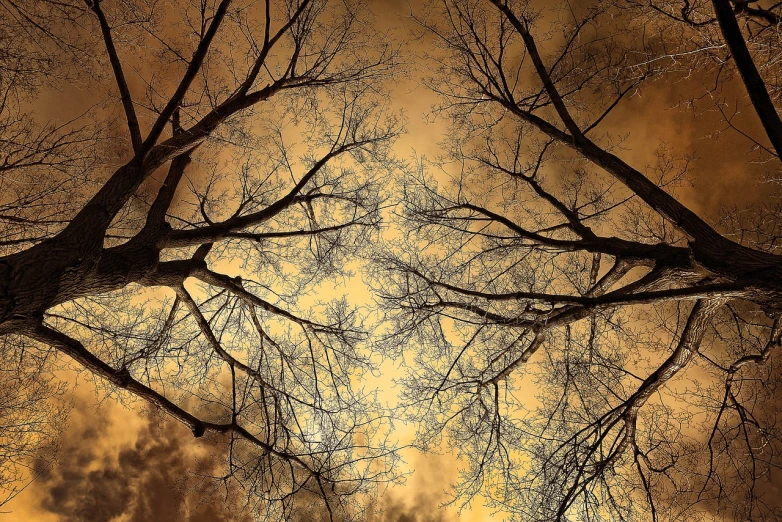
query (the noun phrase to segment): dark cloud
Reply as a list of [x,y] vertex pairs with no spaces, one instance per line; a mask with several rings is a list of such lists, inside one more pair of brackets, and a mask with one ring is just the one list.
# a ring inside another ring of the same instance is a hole
[[420,492],[415,494],[405,495],[388,493],[380,501],[379,506],[381,511],[372,522],[455,522],[458,518],[440,506],[442,500],[437,496],[424,492]]
[[27,498],[37,498],[41,509],[68,521],[107,522],[121,519],[130,522],[168,521],[213,522],[250,520],[248,516],[217,491],[215,480],[202,478],[219,469],[217,447],[212,452],[194,451],[195,443],[187,431],[171,421],[146,418],[134,441],[112,444],[112,433],[116,433],[119,426],[113,426],[109,416],[82,412],[74,417],[77,422],[67,430],[61,440],[56,463],[50,467],[44,467]]
[[[89,399],[76,399],[69,419],[70,425],[63,432],[57,448],[57,457],[53,465],[38,462],[39,477],[25,492],[25,501],[61,521],[98,522],[149,522],[153,521],[212,522],[249,522],[253,518],[240,501],[235,501],[238,490],[232,489],[226,499],[226,490],[210,477],[220,473],[223,447],[211,446],[202,439],[196,441],[187,429],[172,421],[152,415],[143,416],[109,402],[95,409]],[[458,518],[453,510],[440,507],[446,498],[439,483],[429,483],[435,478],[436,466],[423,459],[418,464],[421,474],[406,487],[392,488],[370,507],[365,516],[367,522],[456,522]],[[324,522],[330,520],[319,498],[308,499],[306,492],[298,501],[292,520],[299,522]]]

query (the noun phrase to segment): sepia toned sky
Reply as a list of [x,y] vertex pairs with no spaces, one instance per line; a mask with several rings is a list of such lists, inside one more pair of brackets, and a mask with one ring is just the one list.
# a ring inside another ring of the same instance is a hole
[[[65,398],[73,407],[60,442],[55,463],[37,462],[39,477],[21,494],[5,506],[5,519],[36,522],[59,522],[68,520],[134,522],[157,520],[180,520],[191,522],[249,520],[246,513],[237,512],[236,491],[228,491],[203,478],[217,468],[213,450],[194,440],[186,429],[135,404],[123,405],[102,396],[89,379],[81,376]],[[682,100],[700,93],[697,76],[686,82],[672,84],[658,81],[649,85],[611,115],[605,125],[614,133],[629,136],[620,155],[634,167],[651,163],[656,149],[663,144],[677,152],[696,155],[690,170],[692,186],[682,187],[677,195],[696,212],[711,220],[717,220],[723,207],[744,206],[762,200],[763,194],[756,182],[765,174],[765,167],[748,161],[748,143],[730,132],[714,136],[720,117],[710,111],[697,116],[681,104]],[[459,512],[455,506],[439,508],[448,498],[448,486],[457,479],[460,464],[450,455],[424,455],[409,449],[403,453],[409,470],[414,472],[403,485],[391,487],[380,500],[377,522],[474,522],[491,519],[493,512],[476,501]],[[393,109],[403,110],[408,120],[407,133],[396,143],[396,154],[412,163],[417,156],[436,157],[448,124],[432,120],[429,112],[438,99],[420,83],[425,40],[410,41],[405,50],[409,73],[394,89]],[[404,39],[414,27],[406,13],[420,8],[419,3],[402,0],[372,0],[381,24]],[[88,102],[88,92],[66,92],[74,107],[60,106],[61,94],[42,97],[41,104],[53,117],[66,118],[68,112]],[[398,376],[397,364],[385,362],[376,386],[383,390],[383,400],[393,404],[396,392],[392,380]],[[368,290],[357,277],[349,282],[350,288],[333,290],[339,295],[349,291],[355,301],[371,301]],[[757,134],[759,126],[753,114],[747,112],[736,120],[749,132]],[[398,423],[397,437],[404,443],[409,442],[415,428]],[[740,84],[728,88],[740,95]]]

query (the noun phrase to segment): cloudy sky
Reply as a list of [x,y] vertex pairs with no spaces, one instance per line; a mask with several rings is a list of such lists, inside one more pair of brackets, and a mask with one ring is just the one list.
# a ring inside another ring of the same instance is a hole
[[[53,462],[36,461],[37,480],[5,507],[10,520],[56,522],[73,520],[131,522],[158,520],[180,520],[192,522],[250,520],[249,515],[236,510],[242,493],[229,491],[207,478],[219,469],[215,446],[193,440],[185,428],[149,412],[136,403],[126,406],[107,400],[83,377],[62,399],[73,405]],[[692,164],[692,185],[680,189],[680,198],[701,215],[715,220],[726,205],[744,206],[763,197],[757,192],[744,189],[760,167],[750,165],[742,151],[747,145],[733,135],[712,135],[719,117],[708,113],[696,117],[679,103],[697,83],[673,84],[657,81],[610,116],[607,127],[618,135],[629,135],[621,156],[633,165],[649,164],[658,145],[665,142],[678,151],[695,153],[697,159]],[[458,474],[459,464],[449,455],[423,455],[410,449],[403,454],[409,471],[414,471],[405,484],[391,487],[380,500],[378,522],[447,522],[488,520],[492,512],[477,500],[457,513],[456,505],[441,510],[440,505],[449,499],[447,490]],[[410,71],[393,91],[395,109],[403,109],[409,121],[406,134],[397,142],[395,152],[399,157],[436,156],[447,126],[441,121],[433,121],[427,113],[437,98],[419,83],[425,40],[410,40],[409,33],[414,26],[406,14],[421,7],[403,0],[372,1],[373,7],[380,15],[378,22],[408,41],[404,49]],[[396,391],[391,384],[395,371],[394,363],[387,363],[377,385],[384,390],[384,399],[393,404]],[[748,132],[757,132],[758,124],[750,114],[738,120]],[[55,115],[68,109],[56,106],[56,96],[40,101]],[[412,427],[399,425],[398,437],[405,442],[412,436]],[[366,289],[355,287],[350,292],[359,299],[367,299]]]

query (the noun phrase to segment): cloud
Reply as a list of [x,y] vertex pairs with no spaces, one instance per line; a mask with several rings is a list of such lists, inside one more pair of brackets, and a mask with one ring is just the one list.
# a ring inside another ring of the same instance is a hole
[[218,492],[214,481],[200,478],[219,469],[218,451],[204,451],[202,443],[194,442],[188,431],[171,421],[143,417],[135,437],[131,437],[105,412],[106,405],[97,412],[88,412],[85,405],[76,405],[79,410],[72,425],[61,438],[57,461],[53,466],[41,468],[41,475],[27,494],[38,499],[41,510],[57,516],[61,520],[77,520],[87,522],[147,522],[153,520],[196,522],[216,522],[249,520],[248,515]]
[[397,493],[388,493],[381,498],[380,503],[381,512],[372,522],[455,522],[458,518],[440,506],[441,500],[438,496],[425,492],[420,492],[415,494],[403,496]]
[[[155,415],[143,415],[111,402],[94,407],[94,396],[82,397],[77,394],[69,419],[70,425],[63,430],[58,446],[56,462],[50,466],[42,460],[36,464],[41,476],[24,492],[25,503],[36,504],[38,515],[45,520],[90,522],[148,522],[154,520],[184,522],[249,522],[253,518],[237,496],[240,492],[234,481],[228,494],[209,476],[220,475],[225,447],[194,439],[189,431],[175,422]],[[444,463],[437,459],[419,457],[415,459],[420,473],[405,486],[397,486],[386,492],[369,511],[366,522],[455,522],[460,519],[452,510],[439,507],[446,498],[441,483]],[[307,522],[328,521],[328,515],[319,499],[301,497],[292,520]]]
[[407,456],[411,466],[415,471],[404,484],[391,487],[382,496],[375,507],[375,515],[368,518],[370,522],[457,522],[461,520],[472,520],[469,513],[463,518],[458,515],[454,507],[443,507],[443,504],[452,499],[446,492],[450,485],[451,480],[458,472],[454,458],[448,455],[426,454],[413,450]]

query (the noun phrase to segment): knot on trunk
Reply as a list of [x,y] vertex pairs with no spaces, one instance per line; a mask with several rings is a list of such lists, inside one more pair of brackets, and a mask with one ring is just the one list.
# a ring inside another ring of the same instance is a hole
[[194,424],[192,428],[192,433],[195,438],[199,438],[203,436],[205,432],[205,427],[203,423],[199,422],[195,424]]
[[115,372],[115,381],[118,386],[125,389],[129,386],[132,380],[132,377],[127,367],[123,366]]

